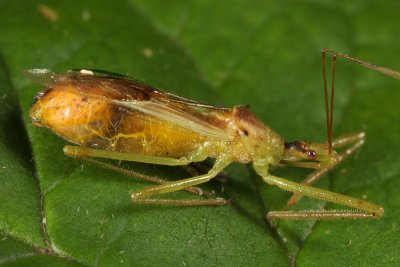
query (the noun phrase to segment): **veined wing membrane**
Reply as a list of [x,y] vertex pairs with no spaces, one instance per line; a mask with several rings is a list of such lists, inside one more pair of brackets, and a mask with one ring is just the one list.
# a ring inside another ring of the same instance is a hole
[[81,71],[72,70],[65,73],[56,74],[48,70],[43,70],[38,69],[24,72],[29,78],[50,87],[63,87],[63,90],[86,97],[98,99],[152,116],[164,121],[168,121],[194,132],[209,137],[213,140],[224,141],[231,141],[225,130],[227,123],[222,117],[218,118],[218,112],[227,112],[231,109],[211,106],[168,93],[164,93],[148,84],[132,78],[125,76],[101,72]]
[[[214,140],[227,141],[231,141],[231,139],[224,131],[224,130],[208,122],[205,117],[201,114],[197,114],[191,113],[186,110],[182,110],[175,108],[178,106],[171,104],[167,104],[162,102],[154,101],[112,101],[119,105],[145,113],[158,118],[165,121],[168,121],[185,128],[202,135],[206,135]],[[205,109],[203,107],[196,106],[196,109],[201,108]],[[192,107],[187,108],[193,111]],[[221,122],[222,125],[225,122]],[[206,110],[209,112],[211,110]]]

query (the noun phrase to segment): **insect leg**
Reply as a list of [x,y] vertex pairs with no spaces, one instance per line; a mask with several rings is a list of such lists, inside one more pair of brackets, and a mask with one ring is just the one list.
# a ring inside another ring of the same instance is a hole
[[332,219],[355,218],[378,218],[382,216],[384,212],[383,207],[371,203],[363,200],[351,197],[325,190],[298,183],[274,176],[269,174],[266,168],[254,165],[255,171],[262,177],[264,181],[271,185],[275,185],[285,190],[304,195],[314,198],[339,204],[356,209],[357,210],[323,211],[305,211],[301,212],[293,211],[283,211],[269,212],[267,216],[268,219],[279,218],[302,219]]
[[205,200],[189,200],[167,199],[155,199],[149,198],[152,196],[176,191],[181,190],[188,187],[193,186],[204,183],[215,177],[216,175],[228,165],[230,164],[231,160],[224,159],[220,158],[222,159],[217,159],[212,169],[206,174],[201,175],[181,180],[175,181],[160,185],[155,186],[138,191],[132,192],[131,196],[133,203],[144,204],[149,204],[172,205],[220,205],[228,203],[228,201],[221,198]]
[[[76,157],[82,160],[90,163],[102,168],[106,169],[123,174],[124,175],[138,179],[151,182],[158,184],[164,184],[170,181],[155,176],[151,176],[143,174],[142,173],[127,169],[111,164],[92,158],[86,157]],[[210,192],[205,192],[201,189],[197,187],[189,187],[184,189],[184,190],[197,195],[212,195],[212,193]]]
[[[192,162],[191,164],[186,166],[182,166],[182,167],[189,175],[193,176],[197,176],[201,174],[207,173],[211,168],[212,167],[208,165],[204,162]],[[214,179],[215,179],[222,183],[226,183],[228,179],[228,175],[226,171],[222,170]]]
[[168,158],[152,156],[140,155],[133,154],[129,153],[125,153],[113,151],[109,151],[78,146],[70,146],[68,145],[63,148],[64,153],[68,156],[75,157],[93,157],[113,159],[117,160],[130,161],[153,164],[173,166],[186,165],[194,161],[190,157],[186,158],[187,157],[181,158]]
[[[334,149],[341,148],[339,147],[351,146],[338,155],[338,159],[335,165],[334,165],[329,168],[320,169],[316,170],[307,176],[307,178],[301,183],[307,185],[312,185],[318,181],[324,175],[337,165],[342,162],[360,148],[364,144],[365,140],[365,133],[361,132],[362,133],[351,134],[342,136],[334,139],[332,144]],[[288,200],[287,209],[288,209],[294,205],[299,201],[302,196],[301,194],[295,194]]]

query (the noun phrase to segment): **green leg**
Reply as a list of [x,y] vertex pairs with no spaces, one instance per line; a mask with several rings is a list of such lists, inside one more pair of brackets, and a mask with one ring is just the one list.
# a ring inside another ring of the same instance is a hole
[[[194,162],[187,166],[192,170],[192,174],[193,173],[197,173],[192,175],[190,172],[191,172],[188,168],[187,172],[193,176],[196,176],[202,173],[207,173],[210,169],[211,167],[206,164],[204,163],[206,162]],[[214,178],[216,179],[222,183],[226,183],[228,180],[228,173],[224,170],[218,173],[218,175]]]
[[[130,177],[158,184],[164,184],[170,182],[169,180],[163,179],[158,177],[146,175],[135,171],[126,169],[121,167],[98,160],[92,158],[84,157],[76,157],[82,160],[90,163],[100,167],[106,169],[120,173]],[[189,187],[184,189],[184,190],[193,194],[200,195],[213,195],[212,192],[207,192],[197,187]]]
[[68,145],[63,148],[64,153],[68,156],[75,157],[92,157],[105,158],[126,161],[130,161],[162,165],[175,166],[186,165],[194,161],[199,161],[204,160],[207,156],[202,153],[201,150],[192,154],[187,157],[177,158],[170,158],[151,156],[141,155],[111,151],[96,149],[78,146],[68,146]]
[[268,184],[277,186],[285,190],[315,198],[357,209],[358,210],[328,211],[307,211],[299,212],[295,211],[269,212],[267,216],[268,219],[279,218],[302,219],[332,219],[355,218],[378,218],[382,216],[384,212],[383,207],[362,200],[339,194],[325,190],[294,182],[278,177],[269,174],[266,169],[260,166],[254,166],[255,170]]
[[215,199],[203,200],[189,200],[167,199],[155,199],[149,198],[152,196],[176,191],[207,182],[218,174],[222,170],[228,165],[230,164],[231,160],[223,159],[217,159],[212,169],[206,174],[193,177],[177,181],[170,182],[165,184],[159,185],[131,193],[132,202],[140,204],[148,204],[171,205],[184,205],[188,206],[195,205],[220,205],[228,203],[228,201],[220,198]]
[[[206,182],[215,176],[231,162],[230,160],[217,159],[212,169],[207,174],[201,175],[186,179],[177,181],[167,181],[154,177],[145,176],[140,173],[139,177],[145,180],[152,181],[160,184],[160,185],[152,187],[132,193],[131,197],[134,203],[168,205],[183,205],[187,206],[200,205],[222,205],[228,203],[229,201],[221,198],[213,199],[189,200],[167,199],[151,199],[149,196],[171,192],[179,190],[185,190],[200,195],[204,193],[204,192],[192,186]],[[128,175],[130,171],[119,168],[115,166],[111,167],[107,163],[103,163],[90,158],[92,157],[105,158],[119,160],[130,161],[154,164],[174,166],[186,165],[194,161],[198,161],[206,158],[206,155],[200,150],[195,152],[187,157],[177,159],[173,158],[166,158],[140,155],[95,149],[77,146],[64,146],[64,153],[68,156],[81,158],[96,164]],[[137,173],[135,172],[131,175],[135,176]]]

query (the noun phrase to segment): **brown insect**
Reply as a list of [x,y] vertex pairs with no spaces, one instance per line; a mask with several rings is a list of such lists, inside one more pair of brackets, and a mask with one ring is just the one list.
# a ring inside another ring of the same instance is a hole
[[[327,120],[328,143],[318,144],[305,141],[284,142],[282,137],[262,122],[245,106],[236,106],[232,108],[222,108],[204,104],[168,93],[163,92],[149,85],[129,77],[85,70],[56,74],[48,70],[36,69],[24,72],[29,78],[46,86],[36,97],[30,115],[35,125],[46,127],[65,139],[79,146],[64,146],[64,153],[69,156],[82,158],[96,163],[101,166],[129,174],[129,171],[90,158],[104,158],[164,165],[183,165],[203,161],[207,158],[216,158],[213,167],[205,174],[176,181],[168,181],[158,178],[133,173],[134,175],[160,184],[130,194],[134,204],[146,203],[166,205],[220,205],[229,202],[223,198],[190,200],[152,198],[152,196],[184,189],[202,195],[203,191],[195,186],[206,182],[213,178],[232,162],[252,163],[255,170],[266,183],[295,193],[289,201],[288,207],[296,204],[299,198],[303,195],[347,206],[356,210],[282,211],[268,212],[268,218],[312,219],[363,218],[380,218],[384,212],[383,207],[358,199],[310,186],[324,174],[356,151],[364,143],[365,133],[352,134],[332,139],[334,92],[334,82],[337,56],[399,79],[399,72],[378,66],[326,49],[322,51],[324,84]],[[301,184],[272,175],[268,171],[270,167],[284,165],[315,169]],[[326,74],[326,53],[331,53],[333,57],[331,100],[329,104]],[[333,149],[345,147],[344,152],[338,153]]]

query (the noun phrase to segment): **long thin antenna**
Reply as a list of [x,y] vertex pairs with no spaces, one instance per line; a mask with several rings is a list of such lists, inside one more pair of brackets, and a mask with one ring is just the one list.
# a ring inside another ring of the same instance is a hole
[[[333,151],[332,150],[332,137],[333,121],[334,101],[335,81],[336,69],[336,65],[337,57],[343,58],[349,60],[358,64],[362,66],[376,71],[395,78],[400,80],[400,72],[361,60],[351,56],[337,52],[331,49],[326,49],[326,48],[322,50],[323,75],[324,83],[324,89],[326,110],[327,124],[327,129],[329,148],[329,152]],[[326,71],[326,53],[332,54],[332,74],[331,95],[330,108],[329,105]]]
[[[333,106],[333,96],[331,99],[331,103],[329,104],[328,90],[327,85],[326,64],[326,51],[322,49],[322,55],[323,75],[324,88],[325,104],[326,115],[327,129],[327,135],[328,139],[329,153],[331,153],[332,149],[332,126]],[[332,88],[331,95],[333,95],[334,82],[334,78],[332,81]],[[334,64],[336,67],[336,57],[334,57]],[[335,75],[335,70],[333,69],[332,75]],[[331,106],[330,110],[329,106]]]
[[329,143],[329,153],[333,152],[332,151],[332,142],[333,122],[333,116],[334,108],[335,88],[335,83],[336,69],[337,55],[335,54],[333,55],[332,68],[332,75],[331,94],[330,113],[330,125],[328,137]]

